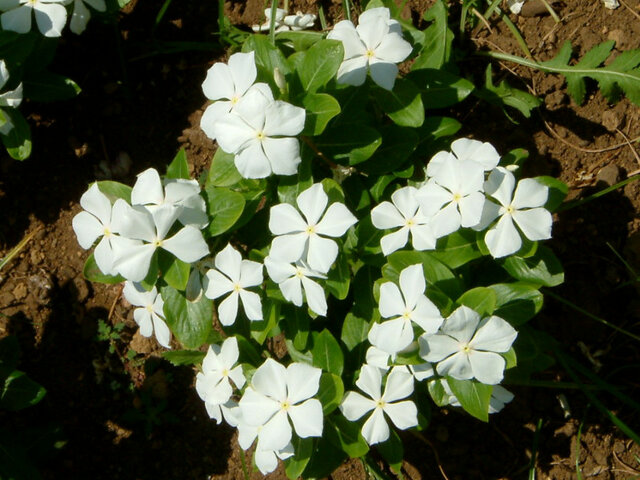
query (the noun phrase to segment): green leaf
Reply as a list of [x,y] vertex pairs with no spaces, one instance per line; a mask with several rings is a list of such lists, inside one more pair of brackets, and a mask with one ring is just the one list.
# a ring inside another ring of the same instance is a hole
[[93,282],[108,284],[115,284],[120,283],[126,281],[123,277],[119,275],[113,276],[104,274],[99,268],[96,263],[93,252],[87,259],[83,268],[83,275],[88,281]]
[[32,101],[42,102],[59,101],[68,100],[74,98],[81,92],[81,88],[71,79],[64,76],[45,71],[41,71],[36,74],[30,76],[23,81],[24,89],[24,97]]
[[273,91],[279,91],[279,87],[276,84],[274,78],[274,71],[276,67],[285,76],[292,72],[288,62],[280,49],[271,44],[268,36],[259,34],[255,34],[248,37],[241,48],[243,52],[255,51],[255,61],[258,73],[257,80],[268,83]]
[[320,378],[319,388],[317,396],[323,407],[323,415],[326,416],[335,410],[341,404],[344,394],[344,386],[341,377],[332,373],[323,372]]
[[473,380],[458,380],[451,377],[446,377],[448,383],[453,393],[460,403],[463,409],[473,416],[485,422],[488,422],[488,414],[491,395],[493,387],[490,385],[486,385]]
[[273,301],[269,299],[263,299],[262,303],[263,311],[263,320],[255,321],[250,322],[251,337],[258,343],[262,345],[268,337],[270,333],[277,324],[280,318],[281,303],[277,301]]
[[443,378],[436,378],[438,379],[429,380],[427,384],[427,388],[430,395],[436,405],[441,407],[449,405],[450,395],[446,391],[443,385]]
[[512,346],[507,352],[502,354],[502,355],[505,359],[506,363],[505,366],[505,370],[510,369],[517,366],[517,356],[514,348]]
[[456,269],[472,260],[483,256],[477,245],[475,232],[470,230],[462,229],[438,240],[436,250],[430,252],[434,257],[452,269]]
[[534,256],[526,258],[515,256],[511,256],[503,261],[503,268],[514,278],[531,284],[551,287],[556,286],[564,282],[564,274],[561,263],[552,251],[548,247],[540,246]]
[[445,4],[442,0],[437,0],[433,6],[425,12],[424,17],[425,21],[434,22],[424,32],[424,46],[422,50],[412,66],[412,70],[416,70],[425,68],[440,69],[450,60],[454,35],[452,31],[448,28],[448,13]]
[[337,259],[328,274],[326,282],[325,281],[326,288],[331,295],[340,300],[344,300],[348,294],[350,286],[351,273],[346,255],[343,254],[339,254]]
[[457,299],[456,303],[466,306],[474,310],[482,316],[483,318],[492,314],[496,307],[497,300],[496,293],[491,288],[483,287],[479,287],[466,291],[462,296]]
[[327,372],[340,376],[342,373],[344,365],[344,356],[342,351],[338,342],[329,330],[325,329],[321,332],[313,335],[313,347],[312,351],[313,359],[313,365]]
[[182,293],[169,286],[161,288],[162,297],[164,301],[164,309],[165,319],[172,332],[181,343],[186,347],[190,349],[196,349],[205,343],[212,328],[213,310],[213,302],[203,295],[197,302],[190,302]]
[[413,82],[408,79],[400,78],[396,80],[393,90],[390,91],[382,88],[375,88],[372,92],[376,101],[381,108],[391,119],[395,123],[400,126],[411,127],[417,128],[423,124],[425,117],[424,108],[420,91]]
[[247,363],[253,366],[257,366],[263,363],[263,360],[258,350],[250,340],[239,334],[235,334],[235,337],[238,343],[239,355],[239,363]]
[[504,80],[498,85],[494,85],[492,78],[492,68],[490,63],[485,71],[485,87],[474,90],[474,95],[494,105],[501,107],[508,116],[505,106],[509,106],[518,110],[521,114],[527,118],[531,117],[531,111],[541,105],[542,99],[534,96],[522,90],[512,87]]
[[283,32],[276,33],[276,42],[279,44],[286,44],[295,51],[300,52],[308,50],[312,46],[323,39],[325,35],[320,32],[306,31],[287,31]]
[[410,72],[407,76],[421,91],[423,104],[426,109],[436,109],[448,107],[461,102],[471,94],[475,88],[472,82],[453,74],[443,70],[431,69],[421,69]]
[[403,444],[397,433],[394,429],[390,429],[390,435],[388,440],[376,446],[378,451],[388,464],[393,472],[399,474],[401,471],[403,461],[404,451]]
[[320,151],[333,160],[351,165],[356,165],[365,161],[370,158],[382,142],[381,134],[376,130],[370,127],[360,124],[351,124],[349,125],[341,125],[340,128],[329,128],[317,139],[316,144]]
[[517,282],[508,284],[497,284],[489,286],[496,294],[496,308],[494,315],[505,319],[515,326],[519,326],[525,323],[536,315],[542,308],[544,298],[541,292],[536,288],[527,283]]
[[307,52],[302,63],[302,68],[297,71],[304,90],[310,93],[314,93],[320,88],[324,87],[336,74],[342,62],[344,54],[344,49],[341,41],[325,39],[314,44]]
[[295,454],[284,461],[286,474],[289,479],[294,480],[301,476],[309,461],[313,453],[314,442],[313,438],[308,438],[302,439],[296,436],[292,439],[292,443]]
[[370,325],[368,321],[355,315],[352,313],[348,313],[344,320],[342,327],[341,338],[342,342],[346,345],[347,349],[351,351],[360,344],[366,340],[370,327]]
[[205,199],[207,206],[207,212],[211,220],[207,228],[209,235],[214,236],[220,235],[230,229],[241,216],[245,205],[245,200],[242,194],[222,187],[207,187],[205,190]]
[[181,148],[179,152],[176,155],[167,169],[166,178],[173,179],[190,179],[189,169],[187,161],[187,157],[184,148]]
[[568,192],[568,185],[560,180],[549,176],[534,177],[538,182],[548,187],[549,187],[549,195],[544,207],[551,212],[556,211],[560,206],[564,200]]
[[98,181],[97,184],[100,191],[109,198],[109,200],[113,203],[118,199],[122,199],[129,203],[131,202],[131,195],[132,189],[130,186],[114,181],[106,180],[104,181]]
[[188,282],[191,268],[191,264],[184,262],[165,251],[161,249],[158,261],[162,277],[166,283],[177,290],[185,290]]
[[243,179],[235,166],[234,160],[235,156],[232,154],[224,152],[220,147],[215,152],[207,178],[206,187],[212,186],[221,187],[228,187],[234,185]]
[[286,338],[292,340],[294,348],[299,351],[303,351],[306,350],[309,335],[310,323],[310,319],[306,312],[300,308],[293,308],[293,314],[290,313],[290,308],[284,315],[285,318],[284,325],[286,332]]
[[379,175],[397,171],[405,165],[417,146],[419,138],[414,128],[402,127],[393,124],[381,126],[380,130],[382,137],[382,144],[370,158],[358,168],[369,175]]
[[326,424],[327,428],[326,437],[332,444],[339,448],[352,458],[358,458],[363,456],[369,451],[369,447],[365,440],[362,436],[360,430],[360,424],[349,421],[341,415],[334,415],[326,418]]
[[305,126],[302,135],[316,136],[321,134],[325,129],[330,120],[340,113],[341,110],[340,105],[334,97],[325,93],[309,93],[303,97],[302,102],[306,112]]
[[20,410],[39,403],[46,394],[45,388],[29,378],[25,373],[15,369],[4,381],[4,385],[0,399],[0,407],[12,411]]
[[23,160],[29,157],[32,149],[31,134],[29,125],[24,117],[17,109],[3,109],[4,114],[8,117],[13,124],[13,128],[6,134],[0,134],[2,141],[10,156],[17,160]]
[[312,457],[303,474],[303,478],[322,478],[327,477],[333,473],[344,461],[346,457],[345,453],[328,440],[323,436],[318,441]]
[[203,360],[206,354],[204,352],[192,350],[173,350],[169,351],[166,351],[162,353],[163,358],[170,362],[173,366],[191,365],[200,364]]
[[296,205],[298,195],[313,185],[313,179],[311,171],[311,163],[305,154],[300,165],[299,164],[297,175],[283,176],[279,177],[278,190],[278,199],[280,203],[288,203],[292,205]]

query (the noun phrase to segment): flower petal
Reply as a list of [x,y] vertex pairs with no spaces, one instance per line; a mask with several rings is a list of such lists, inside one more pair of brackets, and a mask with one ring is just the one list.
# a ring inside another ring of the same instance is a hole
[[312,311],[321,316],[326,316],[327,312],[327,305],[324,290],[319,284],[305,277],[301,277],[301,281],[304,288],[306,300],[307,304]]
[[294,136],[300,133],[304,127],[306,114],[304,109],[280,100],[277,100],[268,106],[265,113],[265,117],[264,134],[269,137],[276,136]]
[[421,264],[415,264],[405,268],[400,272],[399,281],[400,287],[404,300],[407,309],[413,310],[417,304],[419,298],[423,296],[426,288],[426,283],[423,269]]
[[389,428],[384,417],[383,410],[378,406],[364,424],[362,430],[362,434],[369,445],[371,445],[386,441],[389,437]]
[[321,369],[302,363],[295,362],[289,365],[286,370],[285,379],[287,385],[288,401],[294,405],[302,401],[310,398],[317,394],[319,387],[320,377],[322,373]]
[[462,198],[459,202],[460,217],[461,219],[460,223],[462,227],[467,228],[474,227],[480,223],[482,215],[484,209],[485,197],[482,192],[474,192],[469,195]]
[[253,51],[244,53],[239,52],[231,55],[228,61],[229,72],[230,72],[234,86],[234,94],[238,96],[242,96],[254,82],[257,76],[257,72],[254,55],[255,54]]
[[154,329],[155,336],[159,344],[164,347],[170,349],[171,332],[164,320],[157,315],[153,314],[152,317]]
[[451,149],[458,159],[463,160],[470,160],[479,163],[485,171],[489,171],[493,169],[497,166],[500,159],[500,156],[494,147],[489,143],[471,139],[464,138],[460,138],[451,143]]
[[391,91],[393,88],[398,72],[398,67],[394,64],[372,58],[369,63],[369,69],[373,80],[376,84],[385,89]]
[[[272,138],[268,137],[262,140],[262,147],[264,154],[268,160],[272,172],[277,175],[291,175],[295,174],[301,161],[299,141],[295,138],[286,137],[284,138]],[[249,178],[263,178],[261,177],[246,177]]]
[[417,407],[413,401],[404,401],[400,402],[387,404],[383,409],[397,428],[404,430],[418,425],[417,414]]
[[382,237],[380,243],[382,251],[385,256],[389,255],[395,251],[400,249],[405,246],[408,240],[409,232],[409,228],[405,227],[401,227],[398,231],[390,233]]
[[409,346],[414,339],[414,336],[410,321],[401,317],[390,320],[377,324],[373,324],[368,334],[368,339],[371,344],[390,355],[394,355]]
[[242,265],[242,256],[238,251],[229,244],[215,256],[215,265],[218,270],[223,273],[234,283],[239,282]]
[[256,371],[252,379],[252,383],[255,389],[261,393],[279,402],[284,401],[287,399],[286,370],[284,366],[272,359],[267,359]]
[[258,435],[259,440],[258,447],[261,450],[279,450],[285,447],[290,442],[292,434],[291,426],[288,420],[287,414],[284,410],[280,410],[259,430]]
[[[279,402],[248,386],[239,403],[241,411],[242,420],[241,424],[245,424],[251,426],[260,426],[264,424],[276,414],[280,410],[280,406]],[[258,369],[256,373],[260,370]]]
[[139,174],[138,174],[136,182],[133,187],[131,193],[131,205],[144,205],[153,204],[158,205],[164,203],[164,192],[159,174],[157,170],[153,168],[150,168]]
[[256,179],[268,177],[272,172],[272,165],[270,160],[264,150],[264,143],[256,139],[251,139],[242,150],[237,153],[234,159],[234,163],[238,171],[243,178]]
[[527,210],[518,210],[513,212],[512,217],[515,222],[527,238],[534,241],[547,239],[551,238],[552,216],[550,212],[543,208],[535,208]]
[[235,321],[237,316],[238,304],[238,299],[239,295],[237,291],[233,291],[230,295],[221,302],[218,307],[218,318],[220,322],[223,326],[227,326],[232,325]]
[[13,31],[19,33],[28,33],[31,29],[31,8],[26,5],[24,5],[5,12],[0,16],[0,24],[4,30]]
[[368,66],[368,61],[366,56],[357,56],[353,58],[344,60],[339,67],[337,74],[337,83],[358,86],[359,86],[365,83]]
[[403,39],[401,35],[390,31],[388,34],[384,35],[379,44],[375,50],[375,57],[385,62],[396,63],[402,62],[412,52],[412,47],[410,43]]
[[230,112],[231,106],[231,101],[216,101],[206,108],[201,118],[200,125],[201,128],[210,139],[215,140],[217,133],[217,122]]
[[260,296],[256,293],[252,292],[242,289],[239,293],[244,309],[246,316],[252,321],[263,320],[262,307]]
[[304,232],[307,227],[307,224],[300,214],[292,205],[285,203],[281,203],[270,208],[269,230],[275,235],[281,235],[296,232]]
[[512,204],[515,209],[542,207],[547,202],[549,189],[547,186],[543,185],[533,178],[527,178],[519,181],[515,191]]
[[[212,100],[227,99],[232,99],[235,94],[235,90],[234,79],[229,65],[219,62],[208,69],[206,77],[202,85],[203,91],[206,97]],[[246,54],[234,54],[237,55],[248,55]]]
[[240,286],[244,288],[261,285],[263,281],[263,265],[257,262],[252,261],[248,260],[242,260],[240,269],[239,282]]
[[382,398],[385,402],[393,402],[407,397],[413,393],[414,389],[414,376],[408,371],[406,367],[402,366],[403,367],[393,367],[387,377],[387,380]]
[[422,225],[416,225],[410,228],[412,239],[412,245],[414,249],[419,251],[426,250],[431,250],[436,248],[436,237],[430,224],[426,224]]
[[469,352],[468,356],[472,371],[475,378],[482,383],[489,385],[495,385],[501,382],[503,378],[503,374],[505,366],[505,359],[497,353],[489,352],[481,352],[473,350]]
[[437,334],[431,335],[425,334],[419,337],[420,351],[420,356],[428,362],[438,362],[452,355],[460,350],[459,343],[455,340],[447,335]]
[[366,47],[360,38],[353,23],[348,20],[344,20],[337,23],[327,36],[328,39],[339,40],[343,43],[344,51],[344,61],[348,60],[354,57],[363,57],[366,53]]
[[87,250],[93,245],[97,238],[104,234],[104,228],[97,218],[86,211],[83,211],[74,216],[72,223],[72,227],[77,237],[78,242],[83,249]]
[[140,329],[139,331],[141,335],[148,338],[153,334],[153,325],[151,315],[145,308],[138,308],[134,310],[133,318],[135,322],[139,325]]
[[350,421],[356,421],[368,412],[376,407],[376,402],[364,396],[357,392],[349,391],[344,397],[340,406],[340,410],[345,417]]
[[234,288],[234,284],[226,276],[214,269],[210,269],[206,274],[207,280],[207,287],[205,291],[205,295],[206,297],[214,300],[227,293],[232,291]]
[[484,190],[486,194],[491,196],[500,202],[505,207],[509,206],[512,201],[512,197],[515,186],[515,177],[511,172],[502,167],[496,167],[490,174],[484,186]]
[[492,316],[482,321],[477,331],[469,345],[471,349],[503,353],[508,351],[511,347],[516,338],[518,333],[510,324],[500,317]]
[[381,397],[381,385],[382,381],[380,369],[376,367],[364,364],[361,368],[360,374],[358,380],[355,382],[356,386],[366,393],[375,401],[379,400]]
[[93,215],[98,218],[103,225],[108,226],[111,222],[112,205],[108,198],[99,189],[97,183],[93,183],[89,189],[81,196],[80,203],[82,208]]
[[283,295],[286,300],[291,302],[298,307],[302,305],[303,301],[302,292],[302,286],[301,281],[298,277],[294,276],[278,284]]
[[46,37],[57,37],[61,36],[64,27],[66,23],[67,15],[67,10],[63,5],[55,3],[50,4],[42,2],[34,4],[33,8],[37,25],[41,33]]
[[322,273],[328,272],[337,257],[339,249],[335,241],[312,234],[309,238],[307,258],[307,263],[312,269]]
[[379,309],[380,313],[384,318],[388,318],[402,315],[406,309],[406,305],[398,286],[391,282],[385,282],[380,286]]
[[469,359],[469,355],[463,352],[459,352],[438,363],[435,370],[442,376],[450,376],[459,380],[467,380],[474,377],[473,371]]
[[274,282],[279,284],[290,278],[296,274],[296,268],[288,262],[283,261],[276,259],[268,255],[264,260],[264,264],[267,270],[268,275]]
[[143,280],[148,274],[151,260],[157,248],[151,244],[143,244],[137,241],[122,237],[112,237],[112,246],[115,257],[114,260],[113,269],[128,280],[139,282]]
[[371,210],[371,219],[374,226],[378,229],[387,229],[404,226],[406,224],[406,220],[402,215],[396,206],[395,206],[390,202],[384,201]]
[[322,183],[316,183],[298,195],[296,202],[298,207],[305,217],[307,225],[314,226],[317,224],[326,208],[328,197],[323,188]]
[[280,235],[274,238],[271,245],[269,254],[276,259],[289,262],[296,262],[301,258],[307,245],[308,235],[304,232],[285,235]]
[[442,318],[438,309],[426,296],[423,295],[418,298],[416,306],[411,315],[411,320],[422,328],[427,333],[435,333],[442,324],[444,320]]
[[477,327],[480,322],[481,318],[479,314],[471,308],[464,306],[460,306],[447,318],[441,328],[442,332],[462,343],[466,343],[470,342]]
[[319,234],[331,237],[340,237],[345,234],[348,229],[357,222],[357,218],[353,215],[345,205],[341,203],[332,203],[329,207],[320,222],[316,227],[316,232]]
[[490,229],[485,235],[485,242],[491,254],[495,258],[500,258],[515,253],[520,249],[522,242],[520,235],[513,223],[512,216],[508,214],[504,214],[495,226]]
[[189,225],[184,227],[173,236],[163,241],[162,248],[168,251],[184,262],[193,263],[209,254],[209,248],[203,237],[201,232],[195,227]]

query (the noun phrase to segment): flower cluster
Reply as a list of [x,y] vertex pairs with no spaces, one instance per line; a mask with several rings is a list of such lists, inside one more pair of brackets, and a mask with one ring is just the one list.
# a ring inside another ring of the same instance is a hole
[[[23,89],[21,82],[16,89],[7,91],[0,94],[0,134],[7,136],[14,126],[10,118],[7,113],[3,111],[3,107],[16,108],[19,106],[22,101],[23,95],[22,97]],[[4,60],[0,60],[0,91],[5,86],[9,79],[9,73]]]
[[4,30],[12,31],[23,34],[32,30],[32,16],[34,17],[39,31],[46,37],[57,37],[61,36],[68,17],[66,5],[73,3],[73,8],[69,27],[73,33],[80,34],[84,31],[91,16],[91,11],[86,5],[99,12],[107,11],[105,0],[0,0],[0,11],[5,12],[0,15],[0,22]]
[[[277,8],[275,18],[275,31],[278,32],[293,30],[291,31],[298,31],[312,27],[317,17],[315,14],[307,13],[306,14],[298,11],[293,15],[286,15],[286,10]],[[267,20],[261,25],[252,25],[252,30],[255,32],[264,32],[270,30],[271,22],[271,9],[265,9],[264,14]]]

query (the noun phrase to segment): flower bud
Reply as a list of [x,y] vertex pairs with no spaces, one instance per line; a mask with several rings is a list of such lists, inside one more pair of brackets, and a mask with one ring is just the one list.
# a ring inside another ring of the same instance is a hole
[[285,93],[287,90],[287,86],[286,79],[284,75],[279,69],[280,68],[275,67],[274,70],[274,79],[276,84],[282,93]]

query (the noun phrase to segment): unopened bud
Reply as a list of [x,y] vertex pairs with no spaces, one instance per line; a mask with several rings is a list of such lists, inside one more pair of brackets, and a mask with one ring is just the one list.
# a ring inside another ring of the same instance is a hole
[[274,79],[276,84],[282,93],[285,93],[287,90],[287,85],[285,77],[281,71],[280,72],[279,68],[275,67],[274,70]]

